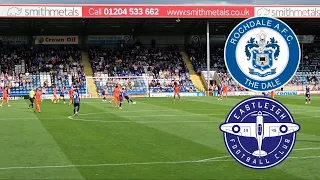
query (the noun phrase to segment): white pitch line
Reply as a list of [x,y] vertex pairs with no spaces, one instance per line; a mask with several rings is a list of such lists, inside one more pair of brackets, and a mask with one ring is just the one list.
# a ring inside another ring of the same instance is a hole
[[[222,157],[218,157],[200,160],[180,161],[175,161],[169,162],[171,161],[163,162],[148,162],[128,163],[118,163],[100,164],[72,165],[58,165],[38,166],[28,166],[4,167],[0,167],[0,170],[4,170],[23,169],[40,169],[59,168],[65,168],[84,167],[94,167],[113,166],[123,166],[142,165],[147,165],[166,164],[178,164],[197,163],[216,162],[227,162],[236,161],[232,159],[223,159],[231,156],[220,156]],[[315,159],[320,158],[320,156],[306,156],[302,157],[289,157],[286,159]]]
[[320,147],[315,147],[317,148],[303,148],[293,149],[293,151],[300,151],[313,150],[319,150],[320,148]]
[[[175,112],[192,111],[190,110],[197,111],[213,111],[217,110],[213,108],[211,109],[171,109],[163,110],[159,109],[139,110],[125,110],[125,109],[114,111],[114,110],[103,112],[95,113],[91,113],[81,114],[84,115],[92,115],[99,114],[116,113],[114,112],[118,113],[120,112],[121,113],[129,113],[136,112],[134,113],[145,112]],[[193,112],[188,112],[191,113]],[[220,108],[219,110],[221,110]],[[229,108],[228,110],[230,110]]]
[[174,114],[162,114],[158,115],[143,115],[131,116],[133,115],[127,116],[119,116],[122,117],[178,117],[193,116],[204,116],[211,115],[209,116],[215,115],[219,115],[217,114],[179,114],[181,115],[177,114],[176,115]]
[[[128,163],[119,163],[101,164],[96,164],[78,165],[58,165],[40,166],[26,166],[8,167],[0,167],[0,170],[23,169],[38,169],[57,168],[63,168],[82,167],[92,167],[111,166],[121,166],[140,165],[145,165],[164,164],[176,164],[195,163],[201,163],[204,161],[200,160],[190,160],[188,161],[176,161],[158,162],[146,162]],[[217,160],[228,157],[231,157],[229,156],[220,156],[222,157],[211,158],[213,162],[215,159]]]
[[77,121],[92,122],[109,123],[221,123],[221,121],[110,121],[94,120],[78,119],[72,119],[71,120],[72,116],[67,118],[71,119],[70,120]]
[[[116,121],[106,121],[98,119],[87,119],[75,118],[75,116],[68,116],[68,119],[76,121],[92,122],[111,123],[222,123],[222,121],[180,121],[152,121],[148,120],[134,121],[120,121],[122,120]],[[216,115],[218,114],[190,114],[172,115],[164,114],[162,115],[148,115],[130,116],[120,116],[123,117],[137,118],[146,117],[178,117],[195,116],[206,116],[211,115],[209,116]],[[85,116],[90,114],[83,114],[80,116]]]

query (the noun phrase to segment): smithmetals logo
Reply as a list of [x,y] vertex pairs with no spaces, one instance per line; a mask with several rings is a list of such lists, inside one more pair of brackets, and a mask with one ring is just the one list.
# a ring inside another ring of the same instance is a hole
[[257,11],[257,15],[260,16],[268,16],[270,13],[270,9],[265,8],[261,8]]
[[9,16],[20,16],[20,15],[22,12],[22,8],[14,7],[12,7],[8,9],[7,14]]

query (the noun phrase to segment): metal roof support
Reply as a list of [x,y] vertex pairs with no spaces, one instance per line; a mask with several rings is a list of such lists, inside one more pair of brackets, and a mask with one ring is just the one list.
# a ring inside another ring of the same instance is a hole
[[209,91],[210,85],[210,77],[209,79],[210,75],[210,24],[208,19],[207,22],[207,29],[206,27],[207,33],[207,42],[206,40],[207,44],[206,42],[207,50],[207,91]]

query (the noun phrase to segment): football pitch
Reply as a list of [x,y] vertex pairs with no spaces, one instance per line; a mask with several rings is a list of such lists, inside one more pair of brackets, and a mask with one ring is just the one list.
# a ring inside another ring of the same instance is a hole
[[122,110],[114,108],[112,104],[104,103],[99,99],[82,99],[79,116],[73,116],[73,106],[61,103],[54,104],[49,100],[43,100],[41,107],[42,113],[34,113],[28,108],[28,100],[21,100],[11,101],[12,107],[3,106],[0,110],[0,179],[66,179],[70,180],[81,179],[154,179],[214,179],[218,180],[233,179],[257,180],[262,179],[320,179],[320,107],[320,97],[312,96],[310,105],[306,105],[303,96],[279,96],[275,98],[283,103],[291,112],[296,122],[300,124],[301,129],[297,134],[297,140],[293,151],[287,159],[279,165],[273,168],[265,170],[255,170],[244,167],[234,160],[229,154],[223,141],[223,135],[218,126],[223,122],[231,108],[246,97],[230,97],[226,100],[220,101],[212,97],[194,97],[183,98],[181,102],[173,102],[172,98],[136,98],[137,105],[129,105],[125,102]]

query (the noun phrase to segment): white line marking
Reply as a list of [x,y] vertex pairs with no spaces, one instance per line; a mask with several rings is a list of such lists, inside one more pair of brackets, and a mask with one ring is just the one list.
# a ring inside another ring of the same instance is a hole
[[[0,170],[4,170],[21,169],[39,169],[58,168],[64,168],[83,167],[93,167],[112,166],[123,166],[142,165],[147,165],[166,164],[177,164],[196,163],[216,162],[229,162],[234,161],[235,163],[235,160],[231,159],[226,159],[224,158],[229,158],[232,156],[223,156],[219,157],[211,158],[199,160],[181,161],[175,161],[169,162],[171,161],[165,162],[148,162],[128,163],[111,163],[101,164],[73,165],[58,165],[38,166],[28,166],[4,167],[0,167]],[[286,159],[315,159],[320,158],[320,156],[306,156],[302,157],[289,157]]]
[[288,159],[313,159],[320,158],[320,156],[306,156],[302,157],[288,157]]
[[123,117],[178,117],[193,116],[205,116],[210,115],[208,116],[217,115],[219,114],[182,114],[178,115],[180,114],[175,115],[173,114],[174,115],[166,114],[162,114],[158,115],[146,115],[130,116],[120,116]]
[[[200,160],[190,160],[188,161],[175,161],[169,162],[171,161],[165,162],[147,162],[129,163],[119,163],[101,164],[96,164],[78,165],[58,165],[40,166],[27,166],[9,167],[1,167],[0,170],[22,169],[38,169],[57,168],[61,168],[80,167],[92,167],[111,166],[121,166],[140,165],[145,165],[164,164],[176,164],[195,163],[201,163],[204,161]],[[231,157],[229,156],[223,156],[219,157],[211,158],[213,162],[215,159],[218,160],[224,158]]]
[[80,119],[76,119],[72,118],[75,116],[69,116],[68,119],[75,121],[93,122],[108,123],[223,123],[220,121],[180,121],[182,120],[178,121],[169,121],[171,120],[165,121],[150,121],[146,120],[136,121],[124,121],[120,120],[116,121],[112,121],[96,120]]
[[[94,113],[89,113],[83,114],[81,115],[86,115],[103,114],[116,112],[119,113],[117,112],[125,113],[129,113],[136,112],[134,113],[145,112],[178,112],[191,110],[200,111],[214,111],[214,109],[172,109],[164,110],[154,109],[150,110],[152,109],[146,110],[127,110],[124,109],[115,111],[113,110],[104,112]],[[228,110],[230,110],[229,108]],[[191,111],[190,113],[192,113]]]
[[[111,121],[98,119],[94,119],[90,118],[91,119],[87,119],[75,118],[79,116],[69,116],[68,115],[68,119],[76,121],[92,122],[111,123],[222,123],[222,121],[181,121],[152,121],[148,120],[134,121],[120,121],[122,120],[115,121]],[[218,115],[216,114],[184,114],[178,115],[162,114],[158,115],[145,115],[127,116],[120,116],[123,117],[137,118],[150,117],[178,117],[197,116],[207,116]],[[87,114],[81,114],[80,116],[84,116],[91,115],[90,113],[85,113]],[[105,112],[100,112],[102,113],[94,113],[97,114],[105,114]]]
[[303,148],[293,149],[293,151],[300,151],[313,150],[319,150],[320,148],[320,147],[315,147],[317,148]]
[[[315,159],[320,158],[320,156],[306,156],[302,157],[288,157],[287,159],[291,160],[298,159]],[[208,159],[207,161],[201,161],[204,162],[229,162],[234,161],[236,160],[230,159],[226,159],[216,160],[212,160]]]

